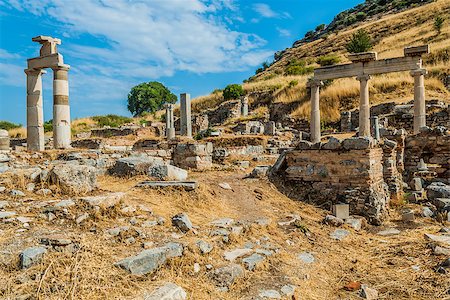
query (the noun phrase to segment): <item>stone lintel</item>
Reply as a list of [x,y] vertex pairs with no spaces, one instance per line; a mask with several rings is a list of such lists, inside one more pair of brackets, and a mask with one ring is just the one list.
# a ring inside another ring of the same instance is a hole
[[415,70],[422,67],[422,62],[421,58],[416,56],[417,57],[400,57],[387,59],[383,59],[374,61],[345,64],[323,67],[315,69],[314,74],[314,78],[320,80],[324,80],[348,77],[354,77],[365,74],[370,75],[381,74],[393,72],[398,72]]
[[349,60],[355,63],[356,62],[364,62],[373,61],[377,60],[377,52],[360,52],[362,53],[357,53],[349,54],[348,56]]
[[48,72],[42,69],[25,69],[24,72],[28,75],[35,76],[42,75],[47,73]]
[[32,40],[34,42],[38,42],[42,44],[45,43],[49,42],[50,43],[55,43],[59,45],[61,44],[61,40],[57,38],[55,38],[48,36],[38,35],[40,36],[33,37]]
[[53,68],[63,67],[68,66],[64,64],[63,56],[62,55],[58,53],[48,55],[39,57],[32,58],[27,60],[28,64],[28,69],[34,69]]
[[367,81],[372,78],[371,77],[371,76],[366,74],[362,74],[357,76],[356,75],[356,79],[359,81]]
[[410,72],[411,76],[423,76],[428,74],[428,71],[426,69],[423,68],[419,69],[413,70]]
[[414,57],[419,56],[419,57],[425,54],[426,54],[430,53],[430,49],[429,45],[422,45],[420,46],[413,46],[404,48],[404,56],[410,56]]

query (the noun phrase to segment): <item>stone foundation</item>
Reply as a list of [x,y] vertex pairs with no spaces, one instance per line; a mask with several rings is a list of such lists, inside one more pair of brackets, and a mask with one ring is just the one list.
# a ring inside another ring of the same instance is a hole
[[280,156],[279,161],[275,164],[271,177],[272,181],[285,193],[292,198],[308,202],[330,210],[333,204],[342,203],[348,203],[352,214],[363,215],[371,224],[381,224],[386,212],[386,207],[389,201],[389,192],[383,176],[383,151],[379,146],[370,144],[367,139],[348,139],[341,143],[337,140],[331,141],[328,146],[318,144],[314,145],[306,142],[299,149],[286,152]]
[[212,168],[212,159],[213,147],[212,143],[207,143],[203,144],[197,143],[187,143],[183,144],[181,143],[176,145],[173,151],[173,161],[175,166],[185,169],[195,169],[204,170]]

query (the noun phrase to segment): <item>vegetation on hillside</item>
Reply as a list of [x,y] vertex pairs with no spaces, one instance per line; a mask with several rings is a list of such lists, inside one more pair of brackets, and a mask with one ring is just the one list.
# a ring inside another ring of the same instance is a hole
[[347,51],[351,53],[357,53],[366,52],[372,49],[373,47],[372,43],[371,38],[367,32],[367,31],[363,29],[358,29],[352,36],[352,37],[346,47]]
[[164,103],[176,103],[177,97],[166,87],[162,84],[158,82],[149,82],[147,83],[142,83],[132,88],[128,96],[128,110],[135,116],[139,116],[146,112],[153,113],[163,108]]
[[227,86],[226,86],[223,92],[224,101],[225,100],[239,99],[242,96],[244,95],[244,91],[241,85],[239,84],[231,84]]
[[0,121],[0,129],[6,130],[10,131],[9,130],[18,128],[23,127],[21,126],[23,125],[14,123],[7,121]]

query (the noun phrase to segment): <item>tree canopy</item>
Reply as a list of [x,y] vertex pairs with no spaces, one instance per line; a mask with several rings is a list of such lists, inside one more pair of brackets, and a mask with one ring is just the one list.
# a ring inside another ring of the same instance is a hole
[[368,33],[363,29],[359,29],[358,31],[353,34],[351,39],[347,45],[346,48],[348,52],[353,53],[357,53],[366,52],[372,49],[373,45],[370,37]]
[[142,83],[132,88],[128,95],[128,109],[134,116],[138,116],[145,112],[149,112],[152,113],[163,108],[164,103],[174,103],[177,101],[177,97],[166,87],[162,84],[158,82],[152,81],[154,82]]
[[227,86],[226,86],[223,92],[223,96],[225,100],[237,99],[243,95],[244,95],[244,91],[241,85],[237,84],[231,84]]

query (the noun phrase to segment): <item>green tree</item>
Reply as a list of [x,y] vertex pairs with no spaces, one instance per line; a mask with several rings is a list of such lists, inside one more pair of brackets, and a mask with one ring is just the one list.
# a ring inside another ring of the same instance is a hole
[[223,92],[224,99],[226,100],[237,99],[243,95],[244,95],[244,91],[241,85],[237,84],[231,84],[227,86],[226,86]]
[[177,97],[166,87],[162,84],[154,81],[155,82],[142,83],[132,88],[128,96],[128,109],[134,116],[138,116],[145,112],[149,112],[152,113],[163,108],[164,103],[174,103],[177,101]]
[[366,52],[372,49],[373,45],[370,37],[368,33],[363,29],[359,29],[356,33],[353,34],[351,39],[349,42],[346,47],[347,51],[351,53],[355,53]]
[[316,33],[317,32],[324,30],[326,26],[325,24],[322,24],[318,25],[315,29]]
[[340,57],[334,54],[330,54],[328,55],[322,56],[317,59],[317,63],[321,66],[327,66],[334,65],[340,62]]
[[438,35],[440,34],[445,20],[444,19],[443,17],[439,16],[437,16],[434,21],[434,28]]

